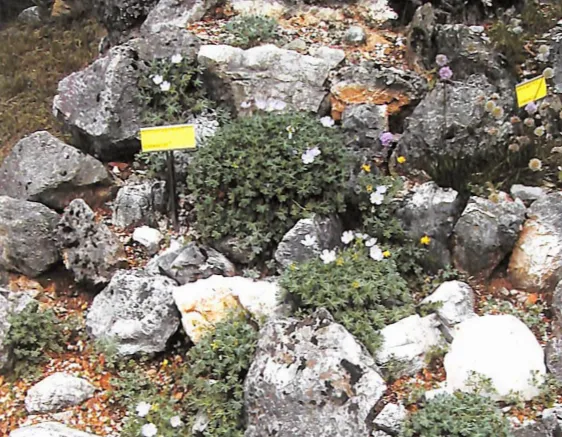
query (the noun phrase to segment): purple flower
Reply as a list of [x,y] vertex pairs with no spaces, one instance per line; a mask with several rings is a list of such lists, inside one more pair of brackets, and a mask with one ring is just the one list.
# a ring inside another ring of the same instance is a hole
[[448,80],[452,78],[453,74],[452,70],[447,66],[443,67],[439,70],[439,75],[442,81],[443,80]]
[[446,55],[440,54],[438,54],[435,61],[438,66],[443,67],[447,65],[449,61]]
[[532,115],[536,113],[538,109],[538,107],[536,103],[535,102],[531,102],[525,106],[525,110],[526,110],[528,114]]
[[384,147],[388,147],[394,140],[394,135],[390,132],[383,132],[380,136],[379,138],[381,142],[381,143]]

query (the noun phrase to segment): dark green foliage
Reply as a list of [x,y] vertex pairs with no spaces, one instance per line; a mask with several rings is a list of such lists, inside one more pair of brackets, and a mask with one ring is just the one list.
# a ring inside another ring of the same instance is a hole
[[257,45],[261,43],[268,42],[274,39],[278,25],[275,19],[266,16],[256,15],[241,15],[230,20],[226,26],[226,30],[230,33],[231,37],[229,42],[235,46],[243,48],[249,48]]
[[510,428],[509,424],[492,400],[474,393],[464,393],[458,392],[453,395],[446,395],[438,396],[423,406],[406,420],[401,436],[407,437],[510,437]]
[[293,302],[299,315],[312,313],[316,308],[323,307],[329,310],[337,322],[341,324],[353,334],[374,354],[382,342],[378,331],[386,326],[414,313],[414,305],[406,282],[400,275],[393,259],[375,261],[369,257],[367,248],[361,242],[357,242],[350,248],[343,250],[335,262],[326,265],[318,258],[292,267],[286,270],[281,277],[280,284],[285,294],[285,299]]
[[184,406],[193,419],[198,411],[205,413],[209,420],[209,424],[203,433],[203,437],[242,437],[244,433],[243,412],[244,380],[251,364],[257,343],[258,333],[242,314],[236,314],[226,320],[217,324],[214,331],[208,334],[194,347],[188,353],[189,370],[182,379],[186,390],[190,391]]
[[[203,70],[191,60],[183,57],[180,62],[174,63],[169,59],[153,61],[147,70],[139,79],[138,88],[139,92],[138,97],[141,107],[141,116],[144,123],[149,126],[154,126],[179,123],[185,123],[191,115],[199,113],[210,106],[210,101],[206,99],[202,83],[199,77]],[[170,89],[166,91],[161,88],[165,83],[169,83]],[[162,83],[155,83],[155,77],[161,77]]]
[[[345,207],[344,199],[349,170],[349,156],[343,148],[343,138],[337,130],[323,127],[317,119],[311,116],[294,113],[290,114],[267,114],[238,119],[221,128],[196,155],[188,176],[188,187],[196,198],[197,228],[204,240],[218,240],[227,236],[240,238],[243,248],[251,248],[255,259],[268,257],[273,249],[287,231],[300,219],[314,213],[325,215],[343,211]],[[302,153],[317,146],[322,152],[311,164],[305,165],[301,158]]]
[[8,317],[10,328],[6,336],[5,345],[9,348],[13,348],[15,363],[14,373],[17,377],[32,373],[36,366],[49,360],[48,354],[52,352],[60,353],[64,350],[64,346],[70,336],[64,332],[66,327],[61,323],[52,310],[40,310],[38,302],[34,301],[27,305],[24,310]]

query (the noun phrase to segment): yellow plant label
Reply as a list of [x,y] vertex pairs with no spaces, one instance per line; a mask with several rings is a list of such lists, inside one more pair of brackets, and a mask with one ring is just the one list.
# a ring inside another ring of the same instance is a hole
[[547,88],[546,79],[542,76],[534,78],[516,85],[516,90],[517,102],[519,107],[523,107],[530,103],[538,100],[543,98],[547,96]]
[[141,129],[140,134],[142,152],[155,152],[176,150],[183,149],[196,149],[196,144],[195,125],[176,125],[145,128]]

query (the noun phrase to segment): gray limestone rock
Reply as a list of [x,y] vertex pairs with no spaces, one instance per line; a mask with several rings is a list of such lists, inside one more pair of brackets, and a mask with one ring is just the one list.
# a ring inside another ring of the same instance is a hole
[[158,226],[158,214],[165,211],[166,203],[166,184],[162,181],[152,181],[134,185],[127,185],[120,189],[113,204],[113,209],[112,222],[114,226],[125,228],[133,226],[137,226],[146,225],[154,227]]
[[408,413],[405,407],[401,404],[396,404],[390,403],[385,405],[381,412],[376,417],[374,421],[375,428],[378,430],[383,431],[390,435],[395,436],[399,435],[402,428],[402,425]]
[[0,269],[20,273],[31,277],[35,277],[48,270],[61,259],[56,245],[55,232],[59,217],[57,213],[45,206],[39,203],[15,199],[5,196],[0,196]]
[[[206,69],[204,77],[209,91],[216,100],[226,102],[237,112],[241,111],[241,104],[252,99],[284,101],[289,109],[317,112],[329,92],[324,85],[329,73],[339,62],[297,53],[291,50],[287,50],[268,44],[244,50],[226,45],[206,45],[201,47],[198,56],[199,64]],[[298,89],[299,93],[293,92]]]
[[442,324],[442,331],[448,341],[452,341],[454,334],[453,328],[460,323],[472,317],[477,317],[474,311],[475,299],[473,289],[468,284],[459,281],[448,281],[441,284],[433,293],[422,300],[421,305],[428,304],[441,303],[435,312],[439,318]]
[[368,436],[372,428],[367,419],[387,388],[372,358],[353,336],[340,325],[335,323],[327,311],[320,310],[306,320],[278,319],[269,322],[262,328],[255,357],[245,381],[245,404],[248,421],[245,437],[287,437],[291,436],[308,437],[328,436],[341,437]]
[[[341,244],[341,236],[343,231],[343,227],[341,221],[337,216],[325,217],[314,215],[312,218],[302,219],[298,221],[292,229],[287,232],[279,244],[275,252],[274,257],[281,267],[286,268],[291,264],[305,261],[318,256],[322,251],[326,249],[330,250]],[[307,238],[312,242],[309,246],[306,242]]]
[[152,10],[143,24],[141,30],[146,33],[156,33],[167,27],[185,28],[190,23],[201,20],[208,11],[219,4],[219,0],[160,0],[156,6]]
[[463,202],[458,192],[450,188],[442,188],[433,182],[427,182],[414,188],[405,198],[397,210],[396,214],[409,237],[416,241],[425,235],[429,236],[431,239],[426,260],[427,267],[434,271],[452,264],[451,255],[449,248],[449,240],[456,222],[462,212]]
[[179,315],[175,305],[172,293],[175,284],[171,279],[161,276],[152,276],[142,271],[134,271],[120,270],[113,277],[107,287],[95,297],[86,319],[86,328],[91,337],[97,340],[101,339],[114,342],[120,355],[132,355],[138,353],[147,353],[160,352],[164,350],[169,339],[178,329],[180,322]]
[[62,80],[58,86],[58,92],[53,101],[53,112],[71,131],[79,148],[105,161],[130,157],[141,148],[138,137],[141,126],[140,107],[137,98],[137,85],[139,77],[153,60],[167,58],[177,54],[193,59],[197,53],[198,39],[186,30],[172,29],[134,39],[123,45],[114,47],[104,56],[99,58],[83,70],[72,74]]
[[74,199],[66,209],[57,227],[57,242],[61,250],[66,268],[72,272],[76,281],[84,284],[94,289],[99,289],[109,282],[113,273],[122,267],[126,266],[126,259],[123,245],[118,238],[105,224],[98,222],[92,209],[81,199]]
[[510,193],[514,199],[515,198],[519,199],[527,205],[540,198],[547,194],[545,189],[541,187],[531,186],[527,186],[519,184],[514,184],[510,189]]
[[531,291],[553,291],[562,278],[562,193],[556,192],[547,195],[539,199],[532,204],[527,213],[527,218],[511,256],[508,271],[510,280],[515,288]]
[[525,218],[526,208],[520,200],[513,201],[501,192],[500,199],[496,202],[485,198],[471,197],[460,218],[455,225],[453,237],[453,260],[456,268],[472,276],[484,279],[488,278],[501,261],[510,253],[517,240]]
[[15,430],[10,433],[9,437],[99,437],[95,435],[70,428],[58,422],[45,422],[35,425],[25,426]]
[[95,387],[84,379],[76,377],[66,373],[61,372],[57,372],[40,381],[28,390],[25,400],[26,409],[30,414],[37,413],[57,412],[71,406],[80,405],[95,394]]
[[367,39],[367,35],[364,29],[360,26],[356,26],[354,25],[349,28],[345,33],[344,38],[348,43],[355,44],[361,44],[365,43]]
[[439,82],[424,98],[405,122],[405,128],[393,156],[405,156],[408,162],[400,167],[404,172],[414,174],[420,171],[427,173],[439,184],[445,186],[456,186],[462,183],[470,173],[479,170],[497,155],[497,149],[505,144],[511,131],[511,123],[498,123],[507,119],[508,110],[513,104],[513,92],[505,93],[496,101],[496,105],[505,109],[504,119],[498,120],[486,113],[484,105],[487,96],[500,92],[499,88],[490,82],[484,74],[474,74],[461,81],[453,80],[449,83]]
[[185,245],[177,244],[153,259],[147,264],[146,271],[155,275],[163,275],[173,279],[181,285],[201,279],[208,278],[213,275],[233,276],[235,273],[235,266],[223,255],[214,249],[199,244],[195,242],[190,242]]
[[64,143],[45,131],[39,131],[28,136],[18,142],[0,166],[0,195],[6,195],[15,198],[39,202],[53,209],[62,210],[75,198],[82,198],[90,204],[100,204],[110,197],[112,181],[103,164],[94,158],[81,152],[75,148]]

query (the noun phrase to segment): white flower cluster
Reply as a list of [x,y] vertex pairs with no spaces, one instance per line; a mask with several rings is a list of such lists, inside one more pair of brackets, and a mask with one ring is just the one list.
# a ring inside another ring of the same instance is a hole
[[[141,433],[143,437],[154,437],[158,434],[158,430],[156,426],[152,423],[148,423],[143,425],[141,429]],[[144,402],[140,402],[136,408],[137,415],[142,418],[146,417],[152,408],[151,404]],[[184,424],[179,416],[173,416],[170,420],[170,426],[175,429],[180,427]]]

